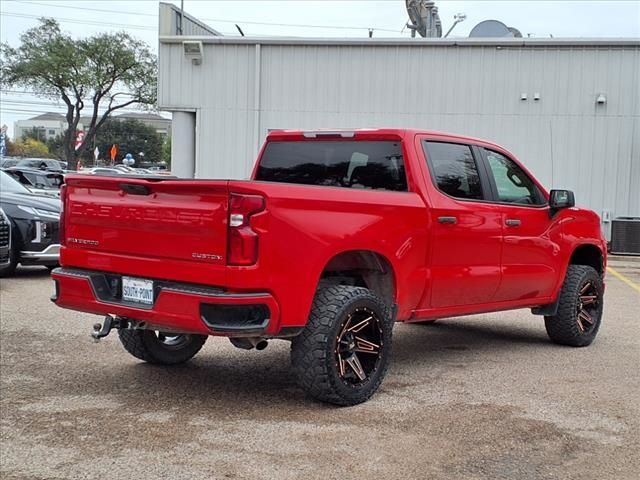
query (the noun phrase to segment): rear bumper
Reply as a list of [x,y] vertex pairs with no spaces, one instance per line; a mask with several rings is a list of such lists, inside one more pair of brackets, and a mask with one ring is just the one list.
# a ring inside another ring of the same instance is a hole
[[121,276],[104,272],[66,268],[57,268],[51,273],[57,289],[51,301],[64,308],[101,315],[114,315],[145,322],[152,328],[187,333],[228,336],[260,336],[267,337],[278,336],[279,332],[280,309],[274,297],[268,293],[234,293],[212,287],[158,280],[154,280],[154,300],[152,305],[133,304],[122,300],[119,292]]

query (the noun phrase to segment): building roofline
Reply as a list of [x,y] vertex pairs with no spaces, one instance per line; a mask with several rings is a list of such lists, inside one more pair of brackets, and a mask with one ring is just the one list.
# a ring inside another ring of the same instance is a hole
[[218,36],[222,36],[222,34],[205,23],[199,20],[186,12],[185,12],[172,3],[160,1],[159,4],[160,7],[165,6],[171,9],[178,14],[182,14],[185,18],[197,25],[203,29],[210,32],[213,35]]
[[517,47],[550,47],[554,46],[563,47],[575,46],[588,47],[623,47],[627,46],[640,47],[640,38],[445,38],[419,38],[313,38],[291,37],[240,37],[218,36],[160,36],[159,41],[166,44],[181,43],[186,40],[195,41],[200,41],[205,44],[236,44],[253,45],[257,44],[270,45],[328,45],[365,46],[416,46],[431,47],[454,46],[475,46],[484,47],[488,46]]

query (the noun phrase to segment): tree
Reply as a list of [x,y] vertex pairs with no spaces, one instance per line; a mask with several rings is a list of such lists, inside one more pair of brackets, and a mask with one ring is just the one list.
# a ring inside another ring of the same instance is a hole
[[[0,83],[3,87],[19,86],[31,90],[35,95],[51,98],[61,98],[65,105],[68,127],[64,137],[64,153],[70,169],[76,169],[77,160],[93,143],[95,135],[113,112],[131,105],[154,105],[156,100],[157,59],[145,43],[134,38],[125,32],[99,34],[85,39],[75,40],[68,34],[61,31],[59,25],[55,20],[42,18],[39,25],[26,31],[21,37],[21,44],[15,49],[5,43],[1,44]],[[79,148],[75,148],[75,133],[85,104],[91,112],[89,124],[85,126],[85,137]]]
[[10,156],[22,156],[40,158],[49,158],[50,156],[49,149],[45,143],[37,139],[30,137],[25,137],[25,138],[12,142],[7,142],[7,154]]
[[39,140],[31,138],[27,138],[22,142],[24,145],[25,156],[31,157],[42,158],[46,158],[50,157],[49,152],[47,145],[43,142]]
[[16,141],[11,141],[8,137],[5,141],[6,143],[6,155],[10,157],[19,157],[24,156],[24,146],[20,140]]
[[30,138],[44,142],[46,141],[46,135],[43,129],[39,129],[36,127],[31,127],[33,128],[22,133],[22,140],[26,140],[26,139]]
[[[131,153],[134,157],[138,165],[141,161],[150,162],[156,162],[161,161],[163,141],[162,136],[156,132],[155,128],[151,127],[136,119],[125,119],[111,118],[105,122],[96,137],[96,145],[104,157],[108,157],[111,147],[115,144],[118,150],[116,162],[120,161],[127,153]],[[144,157],[140,157],[140,152],[144,152]]]
[[57,159],[62,160],[66,160],[64,144],[65,141],[66,131],[64,133],[56,135],[55,137],[47,139],[46,144],[49,150],[51,156]]

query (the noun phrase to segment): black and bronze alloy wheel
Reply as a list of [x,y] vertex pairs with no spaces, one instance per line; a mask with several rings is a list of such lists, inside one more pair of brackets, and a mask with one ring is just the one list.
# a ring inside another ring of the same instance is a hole
[[298,383],[309,395],[320,401],[346,406],[364,402],[373,395],[381,383],[389,364],[391,352],[391,341],[393,321],[388,305],[371,291],[365,288],[343,285],[334,285],[320,287],[316,294],[308,322],[302,333],[293,339],[291,353],[292,368]]
[[381,323],[375,312],[365,307],[357,309],[347,317],[336,340],[336,348],[335,352],[338,370],[342,380],[349,385],[359,385],[368,380],[373,372],[377,369],[380,362],[380,356],[383,345],[383,336]]
[[556,314],[552,316],[545,316],[545,327],[550,338],[554,343],[578,347],[590,345],[594,340],[599,330],[602,320],[604,301],[603,296],[604,290],[601,276],[593,267],[584,265],[569,265],[565,279],[561,290]]
[[598,316],[600,299],[594,282],[589,280],[584,285],[580,290],[576,307],[576,320],[581,334],[587,334],[596,327],[596,321]]

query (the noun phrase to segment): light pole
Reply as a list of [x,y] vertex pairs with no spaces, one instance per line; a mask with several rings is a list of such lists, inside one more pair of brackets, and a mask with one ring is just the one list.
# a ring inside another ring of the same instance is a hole
[[450,28],[446,33],[443,38],[446,38],[450,34],[457,24],[463,22],[466,18],[466,14],[464,13],[459,13],[455,15],[454,16],[454,22]]

